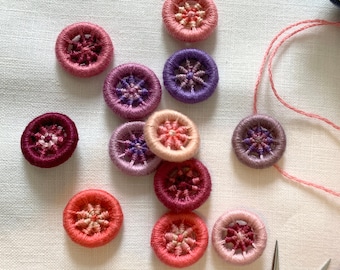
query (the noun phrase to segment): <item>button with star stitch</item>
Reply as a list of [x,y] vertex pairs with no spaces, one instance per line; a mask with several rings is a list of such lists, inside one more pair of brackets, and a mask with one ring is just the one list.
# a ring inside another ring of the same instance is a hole
[[212,243],[217,253],[227,262],[239,265],[243,265],[252,263],[261,256],[266,246],[267,240],[267,235],[265,226],[258,216],[250,212],[243,210],[231,210],[233,211],[228,211],[218,218],[214,225],[212,232]]
[[191,159],[181,162],[168,162],[164,161],[157,170],[154,177],[154,187],[155,193],[158,198],[166,207],[175,212],[193,211],[204,203],[209,197],[211,190],[211,178],[208,169],[203,164],[203,163],[196,159]]
[[187,160],[193,157],[198,152],[200,140],[199,133],[197,128],[193,121],[183,114],[173,110],[168,109],[155,112],[146,120],[144,128],[144,136],[147,144],[151,151],[162,159],[173,162],[179,162]]
[[122,225],[123,219],[123,215],[121,207],[117,199],[106,191],[95,189],[88,189],[78,193],[71,198],[64,209],[63,214],[63,225],[65,230],[71,239],[71,240],[80,245],[91,248],[98,247],[107,244],[116,237]]
[[162,15],[164,24],[169,33],[175,38],[185,42],[194,42],[201,41],[208,38],[216,28],[218,20],[218,14],[216,6],[213,0],[192,0],[188,1],[178,0],[165,0],[162,10]]
[[234,131],[232,138],[232,146],[237,157],[241,162],[250,167],[259,169],[268,167],[274,165],[282,156],[285,150],[286,144],[286,138],[284,130],[278,121],[266,115],[257,114],[245,118],[238,124]]
[[209,98],[214,92],[217,87],[219,76],[217,66],[213,59],[208,54],[201,50],[195,49],[183,49],[173,54],[166,62],[163,71],[163,79],[165,88],[171,95],[171,96],[180,101],[186,103],[196,103],[201,102]]
[[63,68],[74,76],[83,77],[90,77],[98,74],[105,70],[112,61],[114,48],[110,37],[104,29],[98,25],[87,22],[79,22],[68,26],[61,31],[56,40],[55,49],[56,56],[58,61]]
[[197,262],[205,253],[208,243],[208,230],[203,220],[199,216],[192,212],[178,214],[170,212],[163,215],[156,223],[152,231],[151,240],[151,245],[157,257],[164,263],[173,267],[187,267]]
[[78,143],[78,132],[75,123],[66,115],[59,113],[46,113],[33,119],[26,127],[21,137],[21,150],[26,160],[32,165],[43,168],[49,168],[57,166],[63,163],[71,157]]
[[160,102],[162,92],[159,80],[153,71],[144,65],[133,63],[129,63],[127,64],[123,64],[114,68],[107,76],[104,83],[103,90],[104,99],[107,104],[112,110],[115,113],[122,118],[132,120],[140,120],[147,116],[155,110]]
[[113,163],[123,172],[130,175],[137,176],[147,175],[156,170],[161,161],[161,159],[151,152],[146,143],[143,132],[143,128],[145,123],[141,121],[131,121],[133,122],[128,122],[121,125],[112,133],[109,144],[109,154]]

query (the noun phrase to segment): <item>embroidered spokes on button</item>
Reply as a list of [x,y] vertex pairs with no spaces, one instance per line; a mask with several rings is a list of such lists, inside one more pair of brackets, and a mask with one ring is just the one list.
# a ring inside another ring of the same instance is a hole
[[86,22],[80,22],[68,26],[62,30],[56,41],[55,50],[57,59],[63,68],[72,74],[79,77],[90,77],[100,73],[111,63],[113,56],[113,45],[109,36],[104,29],[97,25]]
[[213,228],[212,235],[212,243],[218,254],[226,261],[235,264],[243,265],[251,263],[261,256],[266,246],[267,236],[265,226],[259,218],[255,214],[241,210],[234,210],[225,213],[217,220]]
[[285,132],[279,122],[269,116],[263,115],[252,115],[242,120],[237,126],[234,131],[232,139],[232,144],[236,155],[240,161],[252,168],[264,168],[275,164],[282,156],[285,150],[286,142]]
[[164,86],[173,97],[178,100],[185,103],[196,103],[205,100],[211,96],[215,90],[217,86],[219,78],[217,66],[213,59],[206,53],[200,50],[194,49],[184,49],[175,53],[166,61],[163,72],[163,76]]
[[133,122],[128,122],[118,127],[113,133],[110,140],[109,145],[109,154],[113,162],[119,169],[128,174],[138,176],[142,175],[146,175],[154,171],[160,163],[161,159],[151,152],[145,141],[143,130],[145,123],[140,121],[135,121]]
[[47,113],[37,117],[30,122],[25,129],[21,137],[21,149],[23,154],[27,161],[36,166],[44,168],[48,168],[57,166],[61,164],[71,157],[78,143],[78,133],[74,122],[66,115],[58,113]]
[[208,245],[208,231],[203,219],[191,212],[189,213],[176,214],[174,213],[168,213],[164,215],[158,220],[153,229],[151,237],[151,245],[158,258],[166,264],[175,267],[184,267],[192,265],[202,257]]
[[119,203],[115,197],[103,190],[91,189],[80,192],[70,199],[63,212],[63,226],[70,237],[74,242],[86,247],[90,247],[91,248],[101,246],[106,244],[116,237],[121,227],[123,220],[123,214]]
[[175,162],[163,162],[157,171],[154,177],[154,189],[158,198],[166,207],[175,212],[180,212],[191,211],[202,205],[209,197],[211,190],[211,180],[210,175],[206,167],[198,160],[194,159],[192,159],[179,163]]
[[148,115],[156,109],[161,99],[161,86],[159,81],[154,72],[145,66],[138,64],[131,63],[118,66],[111,71],[106,78],[103,89],[104,98],[109,107],[118,115],[123,118],[134,120],[141,119]]
[[206,39],[213,32],[216,27],[218,19],[218,15],[216,6],[213,0],[192,0],[188,1],[178,0],[165,0],[162,11],[163,21],[167,30],[173,37],[186,42],[197,42]]
[[164,110],[153,113],[147,120],[144,127],[144,134],[147,144],[151,151],[164,160],[175,162],[179,162],[187,160],[193,157],[198,150],[200,140],[198,131],[196,125],[186,116],[176,111],[170,110]]

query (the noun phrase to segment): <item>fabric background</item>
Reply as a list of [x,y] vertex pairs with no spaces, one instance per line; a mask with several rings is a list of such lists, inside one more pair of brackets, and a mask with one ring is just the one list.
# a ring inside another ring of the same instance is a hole
[[[108,142],[112,131],[123,122],[110,111],[103,100],[102,87],[105,76],[112,67],[127,62],[141,63],[152,69],[160,79],[165,61],[174,51],[191,46],[170,38],[163,26],[161,16],[162,0],[129,1],[125,0],[76,0],[72,1],[0,0],[0,121],[1,125],[0,134],[0,269],[171,269],[158,260],[150,247],[150,235],[154,224],[166,210],[155,197],[152,184],[153,176],[129,177],[119,172],[109,159]],[[263,55],[271,39],[284,27],[299,20],[314,19],[340,20],[340,10],[328,1],[313,0],[305,1],[292,0],[280,1],[264,0],[254,1],[216,0],[219,16],[218,26],[214,34],[204,42],[194,43],[192,47],[204,50],[214,58],[219,69],[220,79],[217,90],[211,98],[202,103],[189,106],[176,101],[164,89],[160,109],[167,108],[177,110],[189,116],[198,126],[201,136],[201,147],[197,156],[208,168],[212,177],[213,189],[209,200],[196,211],[206,222],[210,233],[214,223],[221,214],[230,209],[247,209],[259,215],[267,226],[268,244],[262,257],[252,264],[238,268],[219,259],[210,242],[204,257],[188,269],[270,269],[275,240],[279,241],[281,270],[319,269],[328,258],[332,258],[331,269],[340,269],[340,199],[290,182],[284,178],[273,168],[254,170],[243,165],[235,158],[231,146],[231,134],[240,120],[252,113],[252,101],[254,85]],[[274,65],[274,77],[279,93],[290,103],[302,109],[320,114],[338,123],[340,118],[339,95],[340,29],[327,26],[303,32],[281,49]],[[280,121],[285,129],[288,142],[286,151],[279,165],[293,175],[340,191],[339,150],[339,132],[317,121],[298,115],[282,106],[274,97],[265,75],[260,91],[259,112],[268,114]],[[62,212],[69,199],[76,193],[87,188],[100,188],[112,193],[120,202],[125,215],[124,224],[117,238],[107,245],[99,248],[89,249],[74,244],[65,233],[62,224]],[[65,26],[78,21],[88,21],[101,25],[110,35],[115,47],[114,60],[110,68],[101,74],[90,79],[80,79],[67,74],[57,63],[54,51],[56,37]],[[50,169],[42,169],[31,166],[23,157],[20,148],[20,137],[26,125],[35,117],[46,112],[62,112],[76,122],[80,138],[78,146],[72,158],[60,166]]]

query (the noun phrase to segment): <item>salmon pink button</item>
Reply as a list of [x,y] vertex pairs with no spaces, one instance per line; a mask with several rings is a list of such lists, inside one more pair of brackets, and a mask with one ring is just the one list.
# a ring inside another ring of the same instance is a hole
[[70,158],[76,148],[78,141],[78,133],[74,122],[66,115],[58,113],[47,113],[37,117],[30,122],[25,129],[21,137],[21,149],[24,156],[28,162],[35,166],[46,168],[58,166]]
[[195,263],[203,256],[208,244],[208,230],[203,220],[197,215],[191,212],[187,213],[178,214],[174,213],[168,213],[162,216],[156,223],[152,231],[151,240],[151,245],[157,257],[166,264],[173,267],[186,267]]
[[184,0],[165,0],[162,11],[163,21],[168,32],[174,37],[182,41],[189,42],[197,42],[206,39],[213,32],[217,25],[218,18],[218,14],[216,6],[213,0],[192,0],[188,1]]
[[70,199],[65,208],[63,214],[63,225],[70,238],[76,243],[83,246],[91,248],[98,247],[106,244],[115,238],[121,228],[123,220],[123,214],[118,200],[106,191],[94,189],[88,189],[80,192]]
[[102,27],[98,26],[98,25],[86,22],[82,22],[78,23],[75,23],[64,28],[57,38],[55,48],[56,57],[62,67],[73,75],[80,77],[90,77],[98,74],[105,70],[112,60],[113,56],[113,50],[114,50],[112,42],[109,36]]
[[161,110],[163,111],[158,111],[152,114],[147,120],[144,127],[144,134],[146,142],[151,151],[162,159],[173,162],[179,162],[187,160],[193,157],[198,151],[200,140],[198,130],[194,122],[184,115],[174,110]]
[[197,159],[191,159],[186,161],[177,163],[178,162],[163,162],[157,171],[154,177],[154,190],[158,198],[166,207],[175,212],[180,212],[191,211],[202,205],[209,197],[211,190],[211,180],[210,175],[206,167]]

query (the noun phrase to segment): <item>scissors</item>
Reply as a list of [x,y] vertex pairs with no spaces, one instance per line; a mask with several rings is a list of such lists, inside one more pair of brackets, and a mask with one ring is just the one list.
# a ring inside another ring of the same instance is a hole
[[[279,270],[279,262],[278,251],[279,253],[278,248],[278,241],[276,241],[275,246],[273,258],[272,264],[272,268],[270,269],[275,270]],[[330,264],[331,260],[332,259],[329,259],[320,270],[327,270]]]

